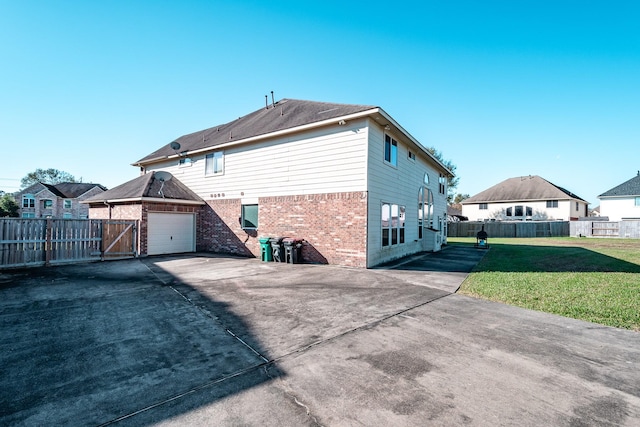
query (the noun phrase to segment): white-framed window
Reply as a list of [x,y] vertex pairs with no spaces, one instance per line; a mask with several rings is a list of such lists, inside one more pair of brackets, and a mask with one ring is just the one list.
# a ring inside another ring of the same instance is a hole
[[224,155],[223,151],[218,151],[213,153],[207,154],[205,158],[205,176],[213,175],[218,174],[222,174],[224,170]]
[[22,207],[25,208],[34,208],[35,206],[35,196],[32,194],[24,194],[22,197]]
[[546,203],[546,207],[549,208],[558,208],[558,201],[556,200],[548,200]]
[[243,229],[258,229],[258,215],[259,209],[257,204],[245,204],[247,205],[242,205],[241,210],[241,225]]
[[179,167],[191,167],[192,165],[192,159],[189,157],[181,157],[179,160]]
[[21,218],[35,218],[35,212],[23,212],[21,216],[23,217]]
[[479,206],[479,210],[488,210],[488,203],[480,203]]
[[70,199],[64,199],[63,204],[63,208],[66,209],[71,209],[72,207],[72,200]]
[[415,162],[416,158],[415,153],[410,150],[408,152],[408,158],[413,161]]
[[384,158],[385,162],[393,166],[397,166],[397,156],[398,146],[397,141],[387,134],[385,134],[384,151]]
[[43,206],[43,208],[48,209],[52,208],[53,206],[53,201],[50,199],[44,199],[42,200]]
[[634,202],[635,206],[640,206],[640,197],[635,197],[635,198]]
[[423,179],[423,183],[426,185],[430,184],[429,183],[429,174],[425,172]]
[[419,189],[418,200],[418,238],[423,239],[423,228],[433,228],[433,211],[434,209],[433,194],[431,190],[425,186],[421,186]]
[[405,206],[383,202],[381,206],[382,242],[382,247],[402,244],[405,242],[405,226],[406,210]]
[[446,194],[446,188],[447,178],[443,174],[439,174],[439,180],[438,178],[439,186],[439,193],[442,194]]

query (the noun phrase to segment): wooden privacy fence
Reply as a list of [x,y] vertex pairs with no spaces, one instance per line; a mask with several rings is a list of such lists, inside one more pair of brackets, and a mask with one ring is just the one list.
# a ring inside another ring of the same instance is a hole
[[0,219],[0,268],[37,266],[98,260],[130,258],[137,255],[137,220],[75,219],[11,219]]
[[569,221],[509,221],[481,222],[460,221],[448,223],[448,237],[476,237],[477,233],[481,230],[483,226],[489,238],[510,237],[550,237],[569,236]]
[[591,237],[632,238],[636,239],[640,238],[640,220],[623,220],[621,221],[575,221],[571,223],[571,236],[581,237],[582,236]]

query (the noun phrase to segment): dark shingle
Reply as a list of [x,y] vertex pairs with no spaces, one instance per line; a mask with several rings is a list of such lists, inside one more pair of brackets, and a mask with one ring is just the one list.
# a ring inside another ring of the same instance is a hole
[[640,172],[639,170],[638,175],[623,183],[613,188],[598,196],[599,198],[604,197],[634,196],[640,196]]
[[107,201],[129,200],[127,199],[139,200],[145,198],[165,199],[169,200],[202,201],[202,199],[180,181],[167,172],[162,172],[164,180],[159,179],[158,172],[151,172],[138,177],[88,199],[84,202],[91,203],[99,203]]
[[[365,105],[341,104],[289,99],[284,99],[273,104],[269,104],[268,108],[262,108],[231,122],[182,136],[175,140],[180,144],[179,152],[192,151],[224,144],[236,140],[241,140],[297,127],[326,120],[340,117],[373,109],[378,107]],[[159,149],[139,160],[136,164],[176,154],[168,143]]]

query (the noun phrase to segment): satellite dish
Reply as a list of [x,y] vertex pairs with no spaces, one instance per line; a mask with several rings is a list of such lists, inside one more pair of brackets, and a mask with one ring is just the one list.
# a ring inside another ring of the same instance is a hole
[[174,141],[170,143],[170,147],[175,151],[179,150],[181,147],[180,143],[176,142],[178,141]]
[[167,182],[171,180],[172,179],[172,175],[168,172],[164,171],[156,171],[154,174],[154,178],[158,180],[163,182]]

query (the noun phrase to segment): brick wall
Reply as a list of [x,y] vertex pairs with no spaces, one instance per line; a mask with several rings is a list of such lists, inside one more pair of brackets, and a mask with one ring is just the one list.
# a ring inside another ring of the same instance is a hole
[[260,257],[260,244],[257,237],[295,237],[305,240],[302,250],[302,257],[305,262],[324,263],[361,267],[366,267],[367,197],[367,192],[355,192],[351,193],[338,193],[259,198],[259,230],[243,230],[240,225],[241,205],[240,199],[209,200],[200,231],[203,235],[206,250],[216,252],[230,253]]

